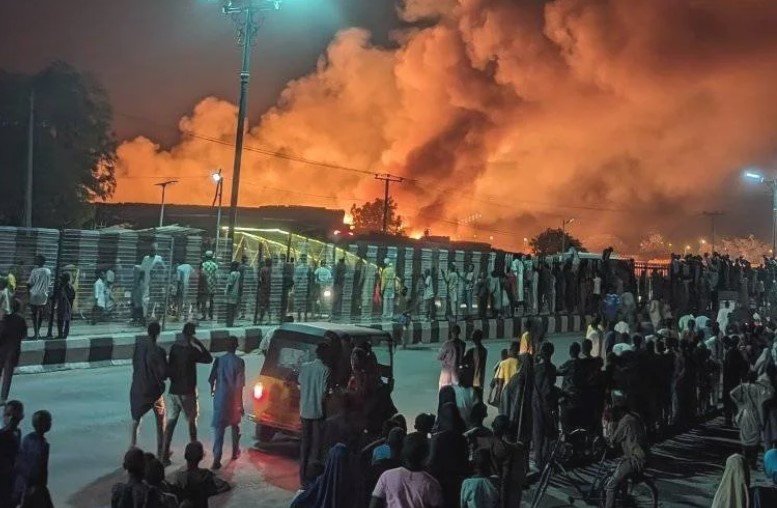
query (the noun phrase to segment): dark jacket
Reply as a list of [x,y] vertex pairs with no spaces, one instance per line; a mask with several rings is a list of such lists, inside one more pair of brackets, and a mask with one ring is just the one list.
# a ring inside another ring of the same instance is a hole
[[15,360],[13,364],[15,366],[21,351],[21,341],[26,338],[28,329],[25,319],[17,313],[11,313],[3,317],[0,333],[0,350],[6,353],[10,353],[14,355]]
[[183,343],[179,341],[173,344],[170,349],[168,364],[168,376],[171,380],[169,393],[175,395],[195,395],[197,383],[196,363],[211,364],[214,358],[201,342],[195,338],[192,338],[192,343]]

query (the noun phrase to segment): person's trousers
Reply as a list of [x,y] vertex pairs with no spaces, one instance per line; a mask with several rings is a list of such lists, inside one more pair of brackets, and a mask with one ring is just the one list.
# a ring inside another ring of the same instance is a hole
[[30,305],[31,310],[31,314],[33,325],[33,329],[34,337],[38,339],[40,328],[42,326],[43,316],[45,305]]
[[[221,462],[222,452],[225,435],[226,426],[214,427],[214,434],[213,457],[214,462]],[[239,425],[230,425],[232,438],[232,457],[236,458],[239,452],[240,429]]]
[[4,351],[0,350],[0,370],[2,373],[2,384],[0,388],[0,401],[7,401],[9,396],[12,379],[17,361],[16,355],[14,351]]
[[201,305],[201,313],[203,318],[207,317],[212,320],[214,312],[214,294],[207,294],[202,296]]
[[618,488],[625,479],[636,472],[638,471],[628,459],[620,459],[613,473],[609,478],[605,486],[606,501],[605,502],[605,508],[613,508],[615,505],[615,495]]
[[187,419],[190,442],[197,441],[197,421],[199,413],[199,408],[197,394],[193,394],[185,395],[169,394],[167,407],[169,408],[168,419],[165,430],[164,457],[169,457],[171,444],[174,431],[182,411]]
[[102,307],[97,306],[99,305],[94,305],[92,309],[92,313],[91,320],[92,325],[102,321],[103,316],[106,310]]
[[70,319],[65,319],[62,317],[57,317],[57,322],[58,338],[66,338],[69,336],[70,326]]
[[383,318],[389,318],[393,317],[394,309],[394,300],[395,296],[393,292],[386,291],[382,293],[383,307]]
[[466,310],[466,316],[468,317],[472,315],[473,297],[472,290],[464,290],[463,295],[463,302],[465,306]]
[[308,469],[310,463],[321,460],[321,449],[325,419],[309,419],[301,418],[302,427],[302,431],[300,443],[300,482],[304,485]]
[[[162,461],[165,455],[165,424],[166,406],[163,396],[160,396],[154,403],[147,407],[149,411],[153,412],[155,421],[157,437],[157,457]],[[140,415],[134,415],[131,430],[131,436],[130,447],[136,446],[138,431],[141,421],[145,413]]]
[[237,308],[237,304],[231,303],[226,303],[226,327],[233,327],[236,316]]
[[547,423],[543,417],[538,415],[540,409],[533,406],[532,410],[533,414],[532,423],[532,441],[535,463],[539,470],[542,470],[550,456],[552,445],[557,436],[549,432]]
[[458,318],[458,314],[460,309],[460,304],[458,299],[458,295],[451,294],[449,297],[449,301],[451,317]]

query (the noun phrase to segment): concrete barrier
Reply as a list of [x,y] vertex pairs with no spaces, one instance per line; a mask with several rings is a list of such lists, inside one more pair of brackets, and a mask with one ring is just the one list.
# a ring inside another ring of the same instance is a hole
[[[144,338],[145,334],[119,334],[112,336],[75,337],[64,340],[48,340],[24,341],[17,373],[31,373],[78,368],[84,368],[114,365],[125,365],[131,362],[136,342]],[[535,317],[520,317],[500,319],[480,319],[458,322],[464,337],[469,337],[475,329],[483,330],[485,339],[518,338],[526,328],[527,321],[531,319],[541,320],[548,334],[583,331],[586,319],[576,315],[555,315]],[[198,330],[197,337],[214,353],[226,350],[226,341],[229,336],[238,337],[240,352],[249,353],[259,348],[263,338],[277,326],[253,326],[227,329]],[[430,344],[439,343],[447,339],[450,327],[455,323],[447,321],[412,321],[406,330],[413,344]],[[401,324],[390,322],[361,324],[361,326],[390,331],[398,338]],[[181,332],[163,332],[157,343],[167,350]]]

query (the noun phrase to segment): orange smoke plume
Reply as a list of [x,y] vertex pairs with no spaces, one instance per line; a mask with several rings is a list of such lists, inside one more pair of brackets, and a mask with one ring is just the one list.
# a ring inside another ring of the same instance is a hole
[[[661,229],[717,200],[723,183],[740,167],[772,158],[775,149],[774,128],[777,122],[777,3],[770,0],[558,0],[545,2],[505,0],[405,0],[402,13],[408,21],[425,20],[422,25],[396,34],[397,49],[376,48],[366,30],[350,29],[339,33],[312,73],[289,83],[277,102],[248,133],[245,145],[340,166],[401,175],[409,180],[391,189],[413,229],[453,234],[460,238],[494,235],[496,245],[521,249],[523,238],[570,215],[580,217],[573,231],[595,248],[606,242],[636,245],[645,228]],[[167,151],[143,136],[123,143],[119,149],[117,201],[158,201],[156,189],[131,177],[154,175],[181,178],[182,183],[170,190],[170,200],[183,203],[210,203],[214,189],[206,179],[213,168],[223,167],[229,186],[236,110],[232,104],[208,96],[180,124],[181,142]],[[370,175],[308,164],[249,150],[244,156],[241,205],[292,203],[346,208],[381,195]],[[461,220],[474,214],[480,217],[474,224]]]

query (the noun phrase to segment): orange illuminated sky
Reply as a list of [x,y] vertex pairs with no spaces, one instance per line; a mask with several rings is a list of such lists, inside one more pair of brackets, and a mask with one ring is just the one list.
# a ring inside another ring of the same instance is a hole
[[[773,164],[777,139],[777,2],[765,0],[558,0],[545,2],[501,0],[408,0],[402,16],[406,22],[428,21],[394,33],[394,46],[376,45],[368,31],[358,28],[342,30],[330,43],[315,70],[287,83],[272,109],[251,115],[240,197],[242,205],[301,204],[346,208],[382,195],[379,183],[359,171],[390,172],[410,179],[391,188],[413,231],[430,227],[435,234],[452,234],[458,238],[493,237],[497,245],[520,248],[524,238],[547,226],[558,227],[563,217],[577,217],[572,230],[595,250],[610,244],[633,247],[648,230],[690,236],[708,227],[699,212],[727,205],[727,193],[742,166]],[[214,189],[208,176],[215,167],[223,168],[230,186],[236,109],[230,95],[208,95],[204,95],[179,122],[180,138],[170,146],[161,146],[152,135],[126,139],[119,148],[118,185],[113,201],[159,201],[156,178],[178,177],[181,183],[168,189],[168,200],[181,203],[211,203]],[[269,156],[266,151],[287,153],[287,158]],[[300,162],[299,158],[329,166]]]

